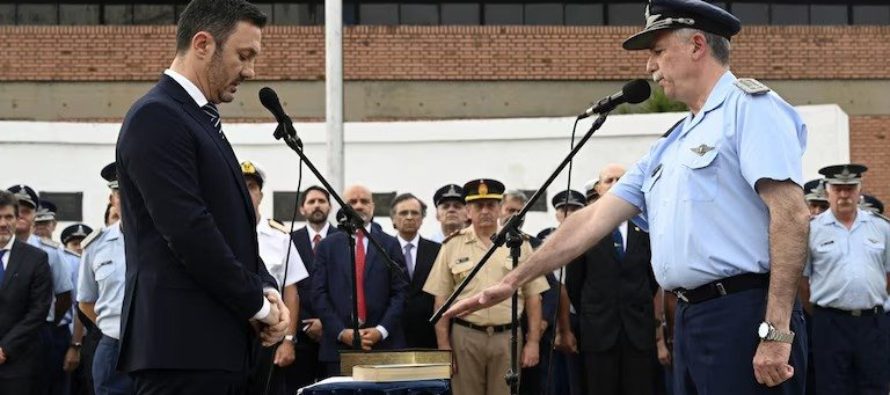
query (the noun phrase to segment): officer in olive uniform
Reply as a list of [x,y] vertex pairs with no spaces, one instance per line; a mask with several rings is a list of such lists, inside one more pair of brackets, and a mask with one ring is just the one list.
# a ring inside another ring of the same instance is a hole
[[[454,394],[475,394],[502,395],[510,392],[504,377],[510,368],[510,350],[511,308],[510,299],[501,303],[456,319],[451,322],[441,319],[436,328],[439,349],[453,349],[456,364],[452,384]],[[489,179],[479,179],[465,183],[467,209],[472,225],[446,238],[437,257],[423,290],[435,296],[435,304],[438,309],[491,246],[490,236],[496,233],[502,195],[505,189],[502,183]],[[540,294],[549,288],[544,277],[538,277],[519,290],[520,302],[518,308],[520,315],[525,307],[529,329],[525,336],[521,357],[523,368],[537,365],[539,354],[541,307]],[[487,263],[459,296],[458,300],[468,297],[501,280],[514,267],[507,247],[501,247],[496,250]],[[531,254],[533,248],[527,241],[522,243],[519,265]]]

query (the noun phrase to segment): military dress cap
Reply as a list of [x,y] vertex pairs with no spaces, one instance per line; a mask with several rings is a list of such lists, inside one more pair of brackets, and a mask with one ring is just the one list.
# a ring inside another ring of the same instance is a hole
[[7,187],[7,191],[13,193],[16,197],[20,203],[28,204],[31,208],[38,209],[39,207],[39,201],[37,193],[30,187],[26,185],[21,184],[19,185],[15,185],[8,188]]
[[484,199],[492,199],[501,200],[505,189],[504,184],[496,180],[490,179],[476,179],[466,183],[464,186],[466,193],[465,201],[468,202]]
[[580,192],[575,190],[568,190],[568,201],[566,201],[567,191],[563,190],[558,193],[552,198],[551,202],[554,208],[558,209],[567,204],[571,206],[584,207],[586,204],[586,196]]
[[555,227],[550,227],[540,231],[536,236],[539,240],[545,240],[549,235],[553,233],[556,229]]
[[825,189],[824,184],[824,180],[820,179],[815,179],[808,182],[804,184],[804,188],[805,198],[807,202],[828,202],[828,200]]
[[39,199],[38,206],[39,204],[40,208],[37,212],[34,219],[35,222],[39,222],[52,221],[56,219],[56,214],[58,210],[56,205],[50,201],[42,199]]
[[257,182],[261,190],[263,186],[266,178],[265,172],[261,168],[256,162],[248,161],[244,161],[240,164],[243,176],[249,176],[253,177]]
[[64,229],[61,234],[61,240],[63,244],[67,244],[68,242],[78,238],[83,239],[87,237],[93,231],[92,228],[82,223],[78,223],[69,226]]
[[626,39],[623,44],[623,48],[627,50],[641,50],[650,49],[658,31],[667,29],[691,28],[715,34],[729,39],[741,30],[741,24],[738,18],[719,7],[700,0],[650,0],[645,12],[646,24],[643,30]]
[[101,177],[108,182],[108,187],[111,189],[118,189],[119,185],[118,179],[118,175],[116,166],[116,162],[112,162],[102,168],[100,172]]
[[860,208],[866,211],[874,212],[880,214],[884,214],[884,206],[881,200],[871,195],[863,194],[862,195],[860,203]]
[[585,195],[587,200],[598,198],[599,194],[596,189],[599,183],[599,180],[590,180],[585,186]]
[[819,173],[823,175],[827,184],[840,185],[860,184],[862,176],[867,170],[866,166],[858,164],[844,164],[840,165],[826,166],[819,170]]
[[456,184],[448,184],[438,189],[434,194],[433,199],[434,205],[437,206],[446,201],[457,201],[463,203],[465,202],[466,192],[463,187]]

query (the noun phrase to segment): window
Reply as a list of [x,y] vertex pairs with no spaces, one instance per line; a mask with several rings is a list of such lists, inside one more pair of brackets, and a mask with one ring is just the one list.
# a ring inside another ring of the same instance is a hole
[[277,25],[308,25],[315,24],[310,9],[310,5],[306,3],[276,3],[272,8],[272,12],[267,14],[271,19],[271,23]]
[[761,3],[742,3],[736,2],[732,4],[731,11],[738,19],[740,19],[743,25],[765,25],[769,24],[769,4]]
[[118,4],[110,5],[104,5],[104,24],[113,25],[126,25],[133,24],[133,17],[132,13],[133,9],[133,5],[124,5]]
[[442,3],[440,7],[440,23],[443,25],[478,25],[481,23],[480,6],[478,3]]
[[56,217],[57,221],[63,221],[82,222],[82,210],[83,192],[46,192],[42,191],[39,193],[40,199],[50,201],[57,206]]
[[59,24],[64,25],[95,25],[100,23],[100,6],[97,4],[60,4],[59,16],[60,18]]
[[774,4],[771,7],[772,14],[771,19],[771,24],[776,25],[804,25],[809,24],[809,5]]
[[853,19],[852,23],[855,25],[885,25],[890,24],[890,6],[884,5],[853,5]]
[[137,4],[133,6],[133,23],[139,25],[167,25],[176,23],[175,6],[171,4],[167,5],[157,5]]
[[[565,25],[604,25],[604,6],[601,4],[565,4]],[[640,24],[642,23],[642,19],[640,19]]]
[[402,4],[400,7],[400,24],[409,25],[435,25],[439,24],[439,14],[438,5],[434,4]]
[[608,25],[640,26],[644,24],[644,20],[645,4],[628,4],[617,3],[615,4],[607,4]]
[[58,24],[58,5],[54,4],[19,4],[17,7],[16,16],[18,25],[53,25]]
[[563,3],[530,3],[525,5],[525,25],[563,25]]
[[848,7],[845,5],[812,5],[810,8],[810,23],[814,25],[848,25]]
[[368,4],[359,4],[359,12],[360,24],[367,25],[397,25],[399,22],[398,4],[394,3],[368,3]]
[[0,25],[11,25],[15,24],[16,10],[16,4],[0,4]]
[[523,25],[523,5],[519,3],[490,3],[484,5],[484,25]]
[[[288,223],[293,219],[294,209],[297,205],[296,198],[296,192],[290,191],[274,191],[272,196],[273,212],[272,218],[283,223]],[[305,217],[302,216],[297,208],[295,221],[304,221]]]
[[[548,208],[548,204],[549,200],[547,196],[549,194],[545,191],[536,202],[530,207],[529,212],[547,212]],[[526,196],[529,200],[533,196],[536,190],[521,190]]]

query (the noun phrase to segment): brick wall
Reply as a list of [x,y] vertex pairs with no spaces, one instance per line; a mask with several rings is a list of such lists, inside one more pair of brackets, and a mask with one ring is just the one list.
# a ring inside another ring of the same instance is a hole
[[[344,30],[345,76],[347,80],[621,80],[644,76],[644,52],[628,53],[620,49],[620,42],[637,29],[633,27],[599,26],[589,27],[540,26],[354,26]],[[173,56],[174,26],[0,26],[0,81],[34,80],[151,81],[168,65]],[[882,54],[890,53],[890,27],[872,26],[754,26],[746,29],[734,42],[733,68],[737,75],[768,79],[890,79],[890,64]],[[320,80],[324,74],[324,28],[317,26],[272,26],[265,31],[264,50],[257,69],[259,79]]]
[[886,207],[890,210],[890,116],[850,116],[850,140],[851,160],[855,163],[860,163],[870,167],[864,177],[863,186],[863,192],[877,196],[884,202]]

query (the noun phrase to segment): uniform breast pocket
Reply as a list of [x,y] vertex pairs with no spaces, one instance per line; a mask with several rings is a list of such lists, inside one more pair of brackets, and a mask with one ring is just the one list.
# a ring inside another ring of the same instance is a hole
[[717,173],[719,163],[718,159],[719,147],[709,147],[703,144],[697,147],[687,148],[682,148],[685,152],[681,153],[680,158],[683,173],[682,184],[678,186],[681,192],[681,199],[687,201],[708,202],[714,200],[718,185]]
[[462,281],[468,276],[474,265],[474,262],[468,261],[463,261],[451,265],[451,272],[455,280],[458,282]]
[[885,251],[885,247],[886,249],[885,243],[878,240],[870,239],[866,241],[866,251],[870,254],[875,256],[879,258],[883,258]]
[[96,281],[99,282],[107,278],[114,273],[115,267],[113,259],[107,256],[97,255],[91,266]]
[[823,242],[816,244],[815,253],[817,255],[825,256],[833,254],[835,252],[837,243],[831,240]]

